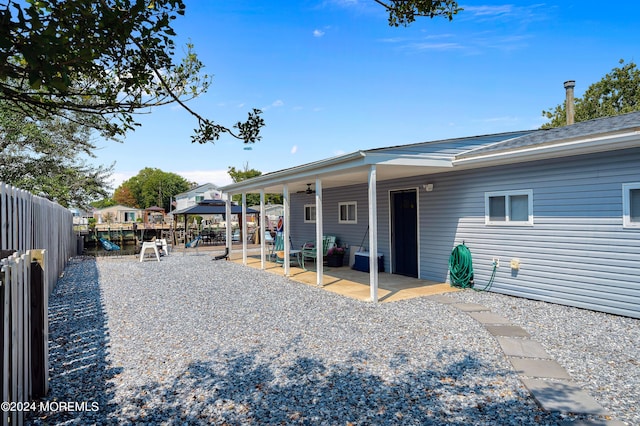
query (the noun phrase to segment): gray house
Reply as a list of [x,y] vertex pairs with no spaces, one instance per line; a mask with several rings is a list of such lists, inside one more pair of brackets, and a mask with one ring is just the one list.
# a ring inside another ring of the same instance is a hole
[[[448,281],[448,263],[452,248],[464,243],[472,253],[476,288],[488,283],[497,263],[491,291],[633,317],[640,318],[640,111],[624,115],[587,121],[555,129],[514,132],[429,142],[360,151],[267,174],[221,188],[226,194],[282,192],[285,200],[285,232],[295,245],[327,235],[336,235],[343,246],[363,246],[369,253],[379,253],[386,272],[442,282]],[[370,256],[371,300],[377,300],[377,256]],[[322,282],[322,268],[318,268],[318,283]]]

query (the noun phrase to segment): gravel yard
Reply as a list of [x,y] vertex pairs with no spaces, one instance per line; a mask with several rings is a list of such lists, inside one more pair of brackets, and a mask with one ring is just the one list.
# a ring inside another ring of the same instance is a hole
[[[236,424],[417,425],[509,425],[570,424],[577,420],[597,420],[597,417],[544,412],[535,404],[493,337],[469,315],[425,297],[384,304],[361,302],[272,274],[224,261],[213,262],[208,255],[165,256],[160,263],[151,260],[140,264],[135,257],[72,259],[50,300],[50,401],[88,402],[88,410],[40,412],[27,419],[34,424]],[[452,294],[461,301],[482,303],[525,329],[616,419],[630,425],[640,424],[640,321],[556,305],[493,294],[468,291]]]

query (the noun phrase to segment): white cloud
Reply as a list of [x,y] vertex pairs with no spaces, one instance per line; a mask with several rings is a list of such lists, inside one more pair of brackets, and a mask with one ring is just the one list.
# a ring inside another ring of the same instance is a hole
[[294,145],[291,149],[290,153],[293,154],[295,154],[296,153],[298,149],[297,145]]
[[138,174],[140,172],[138,171],[132,172],[126,171],[124,172],[116,172],[111,175],[111,188],[115,190],[118,187],[125,181]]
[[325,32],[321,30],[317,29],[316,28],[313,32],[313,36],[317,38],[321,37],[325,35]]
[[270,105],[264,106],[260,109],[263,111],[266,111],[272,108],[275,108],[284,106],[284,102],[282,100],[278,99],[271,103]]

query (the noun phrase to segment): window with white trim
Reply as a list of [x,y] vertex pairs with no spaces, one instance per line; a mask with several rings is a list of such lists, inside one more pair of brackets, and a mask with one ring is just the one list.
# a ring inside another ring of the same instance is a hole
[[304,205],[304,223],[315,223],[316,221],[316,206],[313,204],[306,204],[308,205]]
[[623,193],[623,226],[630,228],[640,228],[640,183],[627,183],[622,185]]
[[509,225],[514,226],[529,225],[533,225],[533,190],[525,190],[503,191],[485,193],[485,225]]
[[357,224],[357,202],[342,202],[338,204],[339,215],[338,218],[338,223],[345,224]]

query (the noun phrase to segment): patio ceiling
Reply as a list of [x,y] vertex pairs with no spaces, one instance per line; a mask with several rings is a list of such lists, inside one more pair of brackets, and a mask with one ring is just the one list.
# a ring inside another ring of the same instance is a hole
[[452,166],[451,158],[440,156],[416,155],[395,155],[372,153],[360,151],[353,153],[262,175],[258,177],[222,187],[222,191],[232,194],[243,193],[255,193],[263,190],[268,193],[277,193],[282,192],[284,185],[288,184],[290,194],[306,190],[309,184],[315,190],[315,179],[320,177],[323,189],[344,186],[367,182],[370,169],[372,165],[376,166],[377,180],[381,181],[450,170]]

